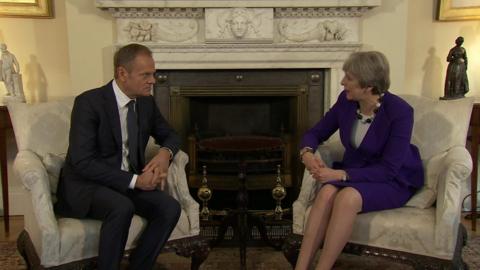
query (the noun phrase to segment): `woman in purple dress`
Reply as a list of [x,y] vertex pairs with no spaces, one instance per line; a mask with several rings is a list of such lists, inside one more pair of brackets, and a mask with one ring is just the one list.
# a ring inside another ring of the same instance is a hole
[[[388,60],[381,52],[354,52],[346,61],[343,66],[345,74],[341,82],[345,89],[340,95],[337,101],[319,122],[305,134],[301,143],[300,158],[314,179],[323,184],[316,196],[307,223],[297,263],[296,269],[308,269],[318,248],[323,244],[323,248],[316,269],[330,269],[346,244],[350,237],[356,216],[361,213],[402,207],[424,182],[423,169],[418,149],[410,143],[413,125],[413,108],[399,97],[387,91],[390,85]],[[330,169],[321,159],[312,154],[319,144],[325,141],[339,129],[341,142],[345,148],[343,159],[334,163]]]

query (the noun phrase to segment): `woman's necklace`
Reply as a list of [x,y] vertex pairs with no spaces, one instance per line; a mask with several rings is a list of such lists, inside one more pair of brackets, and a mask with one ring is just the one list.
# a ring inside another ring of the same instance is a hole
[[356,111],[356,116],[360,123],[365,124],[370,124],[374,121],[373,120],[381,105],[382,100],[384,95],[384,93],[382,93],[379,98],[377,103],[375,104],[375,108],[373,111],[373,115],[369,116],[367,116],[361,113],[360,111],[359,104]]
[[368,117],[365,115],[361,114],[359,109],[357,109],[356,112],[357,119],[363,124],[370,124],[372,123],[375,116],[375,112],[372,116]]

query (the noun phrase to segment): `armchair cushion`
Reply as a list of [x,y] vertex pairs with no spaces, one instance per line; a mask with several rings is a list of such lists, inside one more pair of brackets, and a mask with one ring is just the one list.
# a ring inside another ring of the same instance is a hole
[[459,120],[471,115],[474,100],[471,98],[466,98],[455,100],[436,100],[410,95],[401,95],[414,109],[414,125],[412,137],[412,143],[418,147],[423,161],[425,172],[425,181],[424,185],[410,200],[406,205],[424,209],[433,205],[437,196],[438,174],[444,167],[441,161],[447,150],[455,146],[464,146],[469,126],[469,121],[459,121]]
[[[414,125],[412,137],[412,143],[416,145],[419,149],[422,159],[427,160],[439,153],[444,152],[454,146],[464,146],[466,142],[466,138],[469,125],[469,120],[473,106],[474,98],[465,98],[454,100],[436,100],[410,95],[399,95],[414,108]],[[459,121],[464,119],[468,121]]]
[[66,153],[68,145],[70,122],[70,116],[73,105],[73,98],[69,97],[62,100],[44,103],[31,104],[12,102],[8,103],[8,108],[11,118],[17,144],[19,151],[28,149],[34,152],[38,155],[43,158],[49,153],[58,154]]

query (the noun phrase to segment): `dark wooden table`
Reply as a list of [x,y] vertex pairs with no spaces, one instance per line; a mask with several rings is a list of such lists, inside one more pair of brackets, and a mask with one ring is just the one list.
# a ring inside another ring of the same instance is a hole
[[473,164],[473,168],[471,176],[471,213],[472,231],[476,231],[477,206],[477,189],[478,167],[478,153],[480,141],[480,103],[475,103],[473,109],[470,122],[470,134],[469,138],[471,141],[471,153]]

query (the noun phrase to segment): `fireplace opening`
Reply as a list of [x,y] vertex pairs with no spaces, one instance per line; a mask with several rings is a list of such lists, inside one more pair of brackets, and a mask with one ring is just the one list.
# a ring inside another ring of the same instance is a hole
[[277,165],[281,166],[285,185],[291,187],[290,149],[292,142],[291,132],[295,128],[291,127],[292,104],[293,96],[229,96],[209,97],[193,97],[189,99],[190,111],[189,154],[191,158],[190,178],[195,179],[202,174],[204,165],[207,169],[209,186],[217,191],[210,202],[213,209],[224,208],[235,208],[235,194],[239,184],[238,176],[239,170],[239,164],[245,164],[247,175],[247,184],[250,198],[255,198],[255,203],[249,202],[249,208],[273,209],[275,204],[271,196],[271,189],[275,186]]
[[278,137],[285,133],[291,133],[290,120],[290,97],[196,97],[190,99],[190,117],[192,125],[191,129],[201,139],[212,137],[253,135]]
[[203,166],[207,167],[209,183],[217,189],[226,190],[234,190],[238,189],[237,175],[239,171],[239,164],[245,163],[247,173],[252,180],[247,182],[247,188],[252,189],[272,189],[275,185],[277,165],[280,165],[285,179],[284,184],[291,187],[291,146],[293,142],[291,133],[294,129],[291,118],[295,110],[293,105],[295,97],[289,96],[203,96],[189,98],[190,122],[189,136],[190,176],[191,182],[196,182],[202,173]]
[[324,95],[324,70],[320,69],[268,69],[262,70],[158,70],[156,75],[158,79],[154,92],[155,97],[162,113],[183,138],[184,149],[190,157],[187,172],[189,186],[193,195],[197,200],[196,191],[201,186],[203,166],[207,166],[208,187],[214,192],[209,204],[214,208],[235,208],[235,195],[240,183],[238,177],[240,163],[246,163],[246,185],[250,195],[250,209],[273,209],[275,204],[270,191],[275,187],[277,176],[277,165],[281,165],[281,175],[282,183],[287,189],[287,196],[281,204],[285,207],[291,207],[292,198],[296,198],[300,185],[302,169],[298,161],[297,148],[301,136],[311,124],[319,120],[323,113]]

